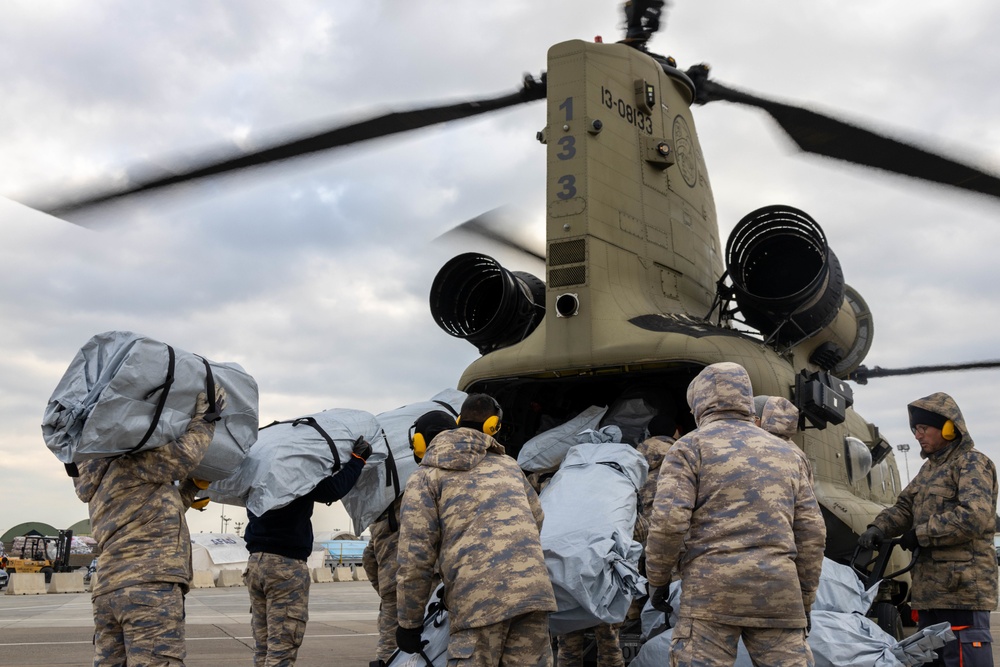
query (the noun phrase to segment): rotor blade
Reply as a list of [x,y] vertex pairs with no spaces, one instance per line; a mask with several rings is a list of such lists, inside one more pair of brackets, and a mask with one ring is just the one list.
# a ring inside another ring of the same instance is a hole
[[896,369],[887,369],[876,366],[870,369],[863,365],[850,373],[849,379],[865,385],[869,378],[909,375],[938,372],[957,371],[995,368],[1000,367],[1000,359],[987,361],[973,362],[958,364],[919,366]]
[[297,138],[259,150],[217,161],[212,161],[185,171],[134,183],[124,189],[92,193],[42,208],[43,212],[58,216],[125,197],[199,179],[276,162],[369,140],[477,115],[544,98],[546,90],[544,74],[540,82],[526,75],[522,89],[514,93],[492,98],[392,113],[308,136]]
[[534,257],[544,262],[546,257],[537,251],[529,248],[522,242],[512,236],[509,232],[509,225],[501,214],[503,208],[497,208],[486,212],[459,225],[436,237],[434,241],[452,238],[460,234],[470,234],[485,238],[504,246]]
[[802,150],[907,176],[1000,198],[1000,177],[915,146],[813,111],[763,98],[736,90],[694,74],[693,79],[702,78],[697,82],[699,102],[722,100],[761,108],[770,114]]

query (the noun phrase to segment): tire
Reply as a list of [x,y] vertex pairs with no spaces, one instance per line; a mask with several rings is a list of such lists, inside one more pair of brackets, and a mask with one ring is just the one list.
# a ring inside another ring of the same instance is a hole
[[873,615],[879,627],[899,641],[904,639],[902,619],[898,608],[890,602],[882,601],[875,604],[873,608]]
[[45,567],[41,569],[41,573],[43,573],[45,577],[45,583],[47,584],[51,582],[51,578],[54,571],[52,567]]

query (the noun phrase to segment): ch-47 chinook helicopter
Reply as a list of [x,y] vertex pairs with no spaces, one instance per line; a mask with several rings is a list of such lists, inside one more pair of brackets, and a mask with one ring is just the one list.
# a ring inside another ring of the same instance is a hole
[[[680,70],[672,60],[649,53],[644,46],[657,27],[660,2],[631,4],[628,37],[620,44],[567,41],[550,48],[545,76],[511,95],[470,103],[391,114],[110,193],[47,208],[54,214],[157,188],[545,98],[546,126],[539,134],[547,155],[545,279],[505,269],[485,254],[465,253],[445,264],[431,286],[430,303],[434,319],[449,334],[469,340],[482,354],[460,377],[458,389],[491,393],[505,409],[504,443],[513,455],[543,424],[564,419],[592,405],[609,405],[609,414],[633,441],[654,413],[666,409],[685,415],[684,390],[703,366],[720,361],[736,361],[748,369],[756,393],[786,396],[798,404],[803,416],[797,441],[810,458],[828,530],[827,556],[842,561],[850,557],[859,534],[875,514],[896,497],[902,485],[891,447],[876,428],[853,410],[849,380],[876,375],[862,366],[873,337],[873,317],[860,294],[849,286],[821,227],[806,213],[780,204],[748,213],[725,243],[720,237],[712,193],[692,110],[693,105],[721,100],[758,106],[774,116],[805,150],[997,196],[1000,182],[990,175],[818,114],[739,92],[710,80],[705,66]],[[886,590],[886,602],[899,603],[905,596],[905,581]],[[900,553],[890,567],[903,566]]]

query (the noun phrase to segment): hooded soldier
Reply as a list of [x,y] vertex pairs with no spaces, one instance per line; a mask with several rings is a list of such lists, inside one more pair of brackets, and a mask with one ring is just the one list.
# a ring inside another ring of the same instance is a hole
[[646,551],[646,568],[654,605],[665,611],[663,598],[676,566],[684,589],[671,647],[672,664],[733,664],[741,637],[754,663],[779,667],[811,664],[812,656],[805,638],[809,612],[817,590],[825,543],[824,522],[810,482],[808,467],[798,447],[753,425],[754,405],[749,375],[741,365],[726,362],[707,366],[689,385],[687,397],[698,428],[679,439],[667,453],[661,466]]
[[421,649],[424,609],[431,593],[433,572],[439,566],[444,586],[444,603],[450,614],[448,656],[459,660],[477,657],[477,664],[511,664],[552,665],[547,614],[557,608],[540,541],[543,512],[537,496],[513,458],[506,455],[504,447],[492,437],[501,427],[502,411],[492,396],[472,393],[463,403],[458,428],[441,433],[429,444],[417,471],[408,480],[401,507],[397,588],[398,617],[397,646],[409,654]]
[[911,607],[919,612],[919,628],[941,622],[950,622],[957,639],[941,648],[939,660],[933,665],[993,666],[988,612],[997,608],[998,574],[993,538],[996,526],[998,487],[995,465],[986,455],[976,449],[961,412],[952,396],[938,392],[907,405],[910,425],[925,461],[913,479],[900,494],[896,503],[879,514],[858,541],[866,550],[878,546],[888,537],[902,536],[901,545],[905,550],[921,547],[912,574]]
[[799,416],[799,411],[788,399],[778,396],[756,396],[754,400],[755,404],[757,424],[766,431],[787,441],[791,440],[798,430]]

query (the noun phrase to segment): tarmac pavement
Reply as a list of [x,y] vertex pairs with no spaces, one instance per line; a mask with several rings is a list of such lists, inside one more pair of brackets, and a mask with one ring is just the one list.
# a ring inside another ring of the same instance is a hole
[[[93,628],[90,594],[0,595],[0,663],[3,667],[56,666],[91,667],[93,658],[92,634]],[[366,667],[374,657],[377,638],[377,617],[379,600],[368,581],[311,584],[308,623],[305,638],[296,663],[299,667]],[[245,587],[192,589],[187,598],[187,667],[247,667],[252,665],[253,643],[250,628],[249,599]],[[991,614],[991,628],[995,637],[1000,638],[1000,612]],[[1000,666],[1000,649],[993,643],[994,663]]]
[[[16,596],[0,594],[0,665],[7,667],[36,666],[67,666],[90,667],[93,663],[93,619],[89,593]],[[310,618],[297,663],[300,667],[366,667],[374,657],[377,638],[377,617],[379,600],[369,582],[312,583],[310,593]],[[252,665],[253,643],[250,627],[249,598],[245,587],[192,589],[186,599],[188,667],[245,667]]]

